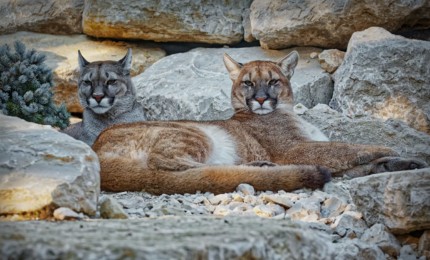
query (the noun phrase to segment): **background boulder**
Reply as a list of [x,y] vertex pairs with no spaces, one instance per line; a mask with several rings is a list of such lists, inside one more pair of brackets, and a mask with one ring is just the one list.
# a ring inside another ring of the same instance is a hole
[[366,30],[354,33],[349,43],[344,61],[334,74],[335,83],[333,97],[330,106],[341,111],[346,115],[353,117],[368,115],[383,119],[393,118],[402,120],[412,127],[416,129],[430,134],[430,87],[430,43],[426,41],[412,40],[393,35],[382,28],[373,27]]

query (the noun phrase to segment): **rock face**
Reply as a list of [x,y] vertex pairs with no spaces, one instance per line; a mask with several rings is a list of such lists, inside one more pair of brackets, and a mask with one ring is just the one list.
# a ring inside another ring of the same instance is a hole
[[[223,62],[223,54],[227,53],[240,62],[247,62],[255,59],[276,61],[289,53],[293,49],[278,51],[263,50],[257,47],[247,48],[222,48],[218,49],[206,48],[198,48],[186,53],[175,54],[166,57],[155,63],[143,73],[133,78],[137,91],[138,101],[143,104],[148,120],[175,120],[179,119],[200,120],[228,119],[233,113],[230,101],[231,87],[232,83]],[[301,102],[310,107],[320,103],[328,104],[332,94],[332,82],[329,74],[322,70],[317,60],[308,60],[309,54],[319,50],[314,48],[297,48],[301,57],[292,80],[292,85],[296,102]]]
[[85,7],[83,15],[83,29],[85,34],[97,37],[108,38],[135,39],[151,40],[161,42],[173,41],[178,42],[193,42],[227,44],[237,43],[241,41],[244,33],[242,22],[245,9],[249,8],[251,0],[232,1],[222,0],[215,3],[207,0],[189,1],[159,1],[155,0],[145,1],[136,0],[123,2],[112,0],[107,1],[101,0],[85,1]]
[[14,41],[19,40],[26,44],[28,49],[33,48],[45,54],[47,66],[53,70],[55,88],[53,90],[55,94],[53,99],[59,104],[64,102],[69,112],[83,112],[77,94],[77,83],[79,70],[78,63],[78,50],[82,51],[81,52],[88,61],[107,60],[118,60],[124,57],[128,48],[132,48],[133,52],[133,65],[131,71],[131,75],[136,75],[142,72],[153,63],[159,59],[165,56],[165,52],[158,48],[148,48],[140,45],[122,42],[104,41],[95,41],[83,35],[61,36],[23,32],[13,34],[0,36],[0,45],[7,44],[13,46]]
[[354,118],[350,118],[336,111],[331,109],[326,105],[318,105],[313,108],[308,110],[301,116],[306,120],[318,127],[330,140],[335,141],[349,142],[363,144],[370,144],[387,146],[397,151],[401,156],[408,157],[415,157],[424,160],[430,165],[430,136],[420,131],[415,130],[402,121],[390,119],[384,122],[370,117]]
[[350,180],[350,190],[351,196],[358,210],[363,213],[364,219],[369,226],[378,223],[385,225],[392,233],[397,234],[408,233],[417,230],[430,229],[430,202],[429,198],[430,194],[430,168],[423,169],[405,172],[397,172],[377,174]]
[[0,215],[7,215],[19,214],[37,211],[47,208],[67,207],[75,211],[95,216],[97,206],[97,202],[100,191],[99,164],[97,156],[87,145],[55,130],[48,126],[43,126],[27,122],[21,119],[0,114]]
[[[269,220],[261,218],[249,218],[179,217],[169,217],[171,218],[131,220],[125,221],[114,220],[104,221],[51,223],[47,222],[24,222],[19,224],[7,222],[0,222],[0,241],[2,245],[0,253],[5,258],[16,256],[27,259],[61,258],[67,256],[71,258],[102,259],[118,259],[128,257],[139,259],[345,259],[350,257],[354,259],[383,259],[383,253],[376,246],[365,244],[356,240],[347,243],[337,244],[332,243],[329,235],[283,220]],[[60,233],[62,239],[57,239]]]
[[377,26],[385,28],[390,31],[395,31],[403,25],[424,27],[429,29],[430,25],[428,17],[430,10],[430,5],[428,1],[416,0],[392,3],[388,0],[379,1],[363,0],[356,0],[348,1],[344,0],[314,1],[289,1],[277,0],[273,1],[259,0],[254,0],[251,6],[250,17],[251,21],[252,35],[259,40],[262,47],[268,49],[280,49],[292,46],[315,46],[319,47],[345,49],[352,34],[372,26]]
[[430,43],[426,41],[412,40],[393,35],[381,28],[374,27],[360,32],[354,33],[350,40],[344,61],[334,75],[335,86],[332,100],[329,105],[349,116],[356,116],[371,115],[380,119],[396,118],[404,121],[416,129],[430,134],[430,104],[429,100],[430,94],[430,62]]
[[84,6],[84,0],[39,0],[35,1],[29,0],[4,0],[0,2],[0,34],[11,33],[18,31],[29,31],[56,34],[67,34],[82,33],[82,14]]

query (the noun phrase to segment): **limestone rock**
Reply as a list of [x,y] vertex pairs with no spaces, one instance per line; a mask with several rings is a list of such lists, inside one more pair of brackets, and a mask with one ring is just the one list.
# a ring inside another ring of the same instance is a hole
[[78,141],[47,126],[43,126],[27,122],[16,117],[11,117],[0,114],[0,214],[21,214],[25,212],[37,211],[47,206],[60,207],[67,207],[77,212],[82,212],[93,217],[96,212],[98,196],[100,192],[100,181],[99,172],[100,168],[97,156],[85,143]]
[[425,230],[427,231],[424,231],[419,240],[418,249],[419,253],[427,257],[428,259],[430,256],[430,230]]
[[111,219],[127,219],[128,217],[127,213],[124,211],[122,205],[116,200],[112,197],[108,196],[103,196],[100,202],[100,215],[102,218]]
[[83,219],[83,217],[84,217],[82,213],[78,213],[74,211],[69,208],[65,207],[62,207],[55,209],[53,213],[54,218],[58,220],[74,220]]
[[250,15],[252,35],[259,40],[262,47],[268,49],[280,49],[292,46],[315,46],[319,47],[345,49],[351,36],[354,32],[366,29],[372,26],[379,26],[391,31],[399,30],[406,23],[409,27],[418,26],[424,28],[430,27],[428,16],[430,5],[428,1],[417,0],[393,3],[388,0],[377,1],[365,0],[340,1],[336,0],[322,1],[288,1],[278,0],[272,1],[256,0],[252,2]]
[[369,244],[365,243],[358,239],[353,239],[351,240],[347,240],[344,242],[335,244],[335,251],[336,251],[334,259],[373,259],[386,259],[384,253],[377,246],[373,244]]
[[173,0],[163,1],[151,0],[145,1],[135,0],[126,2],[111,0],[91,0],[85,2],[85,8],[83,14],[83,29],[85,34],[96,37],[106,38],[151,40],[159,42],[193,42],[227,44],[238,43],[243,39],[242,13],[250,6],[251,0],[235,1],[220,1],[214,2],[206,0],[190,1],[177,1]]
[[253,195],[255,194],[255,190],[254,187],[248,184],[240,184],[239,186],[238,184],[237,191],[240,192],[245,195]]
[[[292,49],[280,51],[265,51],[258,47],[251,47],[247,48],[198,48],[186,53],[181,53],[167,56],[154,64],[144,72],[133,79],[137,90],[138,101],[143,104],[148,120],[175,120],[179,119],[198,120],[213,120],[230,118],[233,112],[230,99],[232,83],[223,62],[223,54],[227,53],[240,62],[247,62],[253,60],[270,60],[275,61],[287,55]],[[300,102],[309,108],[319,103],[327,104],[332,96],[332,82],[329,74],[323,71],[316,59],[308,62],[309,53],[319,49],[313,48],[297,48],[302,58],[300,59],[294,75],[291,80],[296,102]]]
[[389,233],[385,226],[377,223],[377,224],[373,225],[370,229],[366,230],[360,239],[370,244],[375,244],[380,247],[383,252],[388,254],[393,257],[397,257],[400,253],[401,246],[393,234]]
[[402,157],[413,157],[421,159],[430,164],[430,136],[420,131],[415,130],[402,121],[390,119],[384,122],[380,120],[369,117],[355,118],[350,118],[335,111],[324,105],[317,105],[317,106],[305,112],[302,117],[316,126],[332,141],[338,141],[365,144],[381,145],[390,147],[398,152]]
[[[166,217],[161,219],[124,220],[108,220],[100,221],[51,223],[47,222],[23,222],[18,225],[6,222],[0,222],[0,240],[2,244],[0,254],[6,259],[19,256],[25,259],[40,259],[69,257],[74,258],[99,259],[116,259],[129,257],[139,259],[312,259],[335,259],[335,255],[339,254],[337,247],[334,248],[329,235],[282,220],[270,220],[256,217],[240,218],[188,217]],[[354,249],[350,254],[356,253]],[[61,239],[57,238],[61,233]]]
[[430,229],[430,195],[430,168],[425,168],[417,170],[382,173],[359,178],[352,179],[350,182],[351,190],[350,188],[351,196],[358,210],[363,213],[364,219],[369,226],[378,223],[385,225],[393,234],[402,234],[411,232],[417,230]]
[[166,55],[163,50],[156,48],[148,48],[144,46],[130,43],[107,41],[95,41],[83,35],[62,36],[24,32],[7,35],[0,35],[0,43],[13,46],[14,41],[19,40],[26,44],[28,49],[34,48],[46,55],[46,65],[53,70],[54,88],[54,100],[59,104],[64,102],[70,112],[83,112],[77,94],[77,83],[79,71],[78,64],[78,51],[79,49],[88,61],[107,60],[118,60],[125,56],[128,48],[132,48],[133,54],[133,63],[131,71],[131,75],[136,75],[142,72],[153,63]]
[[345,237],[349,239],[360,238],[365,231],[368,227],[364,221],[361,219],[362,215],[355,212],[345,211],[343,214],[336,218],[336,221],[331,226],[336,232],[338,234],[342,237]]
[[0,2],[0,34],[12,33],[18,31],[30,31],[51,34],[71,34],[82,33],[82,14],[84,6],[84,0],[45,0],[41,1],[23,0],[4,0]]
[[329,50],[325,50],[318,55],[318,59],[320,63],[322,68],[329,73],[333,73],[342,63],[344,58],[345,52],[335,49],[331,49]]
[[346,208],[346,204],[343,200],[336,197],[332,197],[324,201],[321,207],[321,216],[327,218],[336,217],[340,215],[345,209]]
[[416,129],[430,134],[430,104],[429,100],[430,94],[430,62],[430,43],[427,41],[413,40],[391,34],[382,28],[373,27],[366,30],[354,33],[350,40],[344,61],[334,74],[335,88],[330,106],[351,117],[370,115],[385,120],[392,118],[401,120]]

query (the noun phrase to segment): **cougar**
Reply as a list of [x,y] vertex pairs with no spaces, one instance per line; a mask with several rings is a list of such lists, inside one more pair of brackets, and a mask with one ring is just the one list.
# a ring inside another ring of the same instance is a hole
[[78,94],[80,102],[83,108],[83,118],[82,122],[74,124],[62,131],[73,137],[86,143],[91,146],[96,138],[105,128],[114,124],[141,121],[145,120],[143,109],[136,100],[136,92],[130,76],[130,71],[132,63],[132,51],[128,48],[127,55],[118,61],[102,61],[88,62],[78,50],[78,60],[80,71],[80,75],[78,81]]
[[402,170],[425,167],[425,163],[418,160],[402,158],[394,151],[386,147],[323,141],[317,140],[327,140],[323,134],[299,118],[293,111],[293,96],[290,81],[298,61],[298,53],[294,51],[278,62],[264,61],[254,61],[244,64],[237,62],[225,53],[224,62],[233,83],[231,95],[231,100],[235,113],[231,119],[223,121],[203,122],[182,121],[172,122],[144,122],[116,125],[108,128],[102,132],[93,145],[94,151],[98,154],[101,165],[101,189],[109,191],[138,191],[143,190],[154,194],[193,193],[197,191],[219,193],[232,192],[241,182],[253,185],[256,190],[282,190],[289,191],[301,188],[320,188],[334,176],[350,175],[354,177],[387,171]]

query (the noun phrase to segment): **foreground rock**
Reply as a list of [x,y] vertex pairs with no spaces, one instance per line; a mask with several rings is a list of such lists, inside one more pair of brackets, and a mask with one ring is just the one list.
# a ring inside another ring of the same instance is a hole
[[390,147],[395,150],[403,157],[414,157],[426,161],[430,166],[430,135],[424,133],[408,126],[402,121],[389,119],[385,122],[371,117],[351,118],[336,111],[331,109],[326,105],[318,105],[313,108],[305,111],[301,116],[308,121],[311,122],[320,129],[333,141],[352,142],[352,143],[382,145]]
[[206,0],[194,1],[180,1],[170,0],[161,2],[156,0],[144,1],[136,0],[124,2],[120,2],[113,0],[106,1],[102,0],[85,1],[85,9],[83,15],[83,29],[86,35],[105,38],[137,39],[150,40],[161,42],[171,41],[176,42],[193,42],[227,44],[238,43],[243,39],[244,31],[242,23],[244,11],[250,6],[252,0],[236,1],[219,1],[215,3]]
[[0,114],[0,215],[2,216],[30,218],[44,218],[49,217],[54,209],[60,207],[66,207],[78,212],[82,212],[91,216],[96,214],[98,196],[100,192],[99,163],[96,154],[85,144],[55,130],[48,126],[43,126],[27,122],[21,119]]
[[[383,259],[383,252],[374,245],[368,245],[356,240],[349,241],[346,243],[334,244],[328,235],[285,220],[272,220],[257,218],[169,217],[170,218],[118,221],[65,222],[61,223],[38,222],[10,223],[0,223],[0,232],[1,255],[6,258],[15,257],[36,259],[59,258],[66,256],[70,258],[101,259],[119,259],[127,257],[139,259],[336,259],[343,259],[350,257],[357,259]],[[61,233],[61,239],[57,238]]]
[[339,1],[335,0],[323,1],[289,1],[277,0],[273,1],[259,0],[253,0],[250,14],[252,35],[259,40],[262,47],[268,49],[280,49],[292,46],[315,46],[329,48],[345,49],[351,36],[355,32],[374,26],[382,27],[390,31],[399,30],[404,24],[410,27],[417,26],[429,29],[430,24],[428,14],[430,10],[430,1],[418,1],[397,2],[393,4],[390,0],[375,1],[367,0]]
[[82,112],[82,108],[79,102],[77,94],[78,64],[78,51],[79,49],[88,61],[105,60],[118,60],[124,57],[128,48],[132,48],[133,52],[133,65],[131,71],[131,75],[136,75],[142,72],[153,63],[159,59],[165,56],[165,52],[158,48],[148,48],[140,45],[122,42],[104,41],[95,41],[83,35],[63,36],[22,32],[13,34],[0,36],[0,45],[7,44],[13,46],[14,41],[19,40],[26,44],[28,49],[33,48],[45,54],[47,66],[53,70],[53,77],[55,86],[54,91],[54,100],[58,103],[66,103],[67,109],[71,112]]
[[84,0],[64,0],[60,1],[52,0],[37,1],[19,0],[4,0],[0,2],[0,34],[11,33],[18,31],[29,31],[53,34],[67,34],[82,33],[82,14],[84,6]]
[[378,174],[350,180],[350,190],[351,196],[358,210],[363,213],[364,219],[369,226],[378,223],[385,225],[393,234],[400,234],[409,233],[416,230],[421,230],[430,229],[430,202],[429,198],[430,194],[430,168],[402,172],[386,173]]
[[[165,57],[154,64],[143,73],[133,78],[137,91],[138,101],[142,103],[146,111],[147,118],[153,120],[174,120],[178,119],[203,120],[227,119],[232,115],[233,111],[231,107],[230,95],[232,83],[223,62],[223,54],[227,53],[240,62],[246,62],[259,59],[276,61],[289,53],[293,49],[278,51],[263,50],[257,46],[248,48],[198,48],[186,53],[175,54]],[[321,51],[315,48],[297,48],[301,58],[292,79],[292,86],[296,101],[310,107],[320,103],[328,104],[332,96],[332,82],[329,74],[322,70],[317,60],[309,59],[310,52]]]
[[370,115],[383,119],[396,118],[404,121],[416,129],[430,134],[430,107],[429,103],[430,91],[430,62],[430,41],[412,40],[393,35],[381,28],[374,27],[360,32],[354,33],[350,40],[344,61],[334,74],[335,86],[331,106],[349,116],[357,116]]

